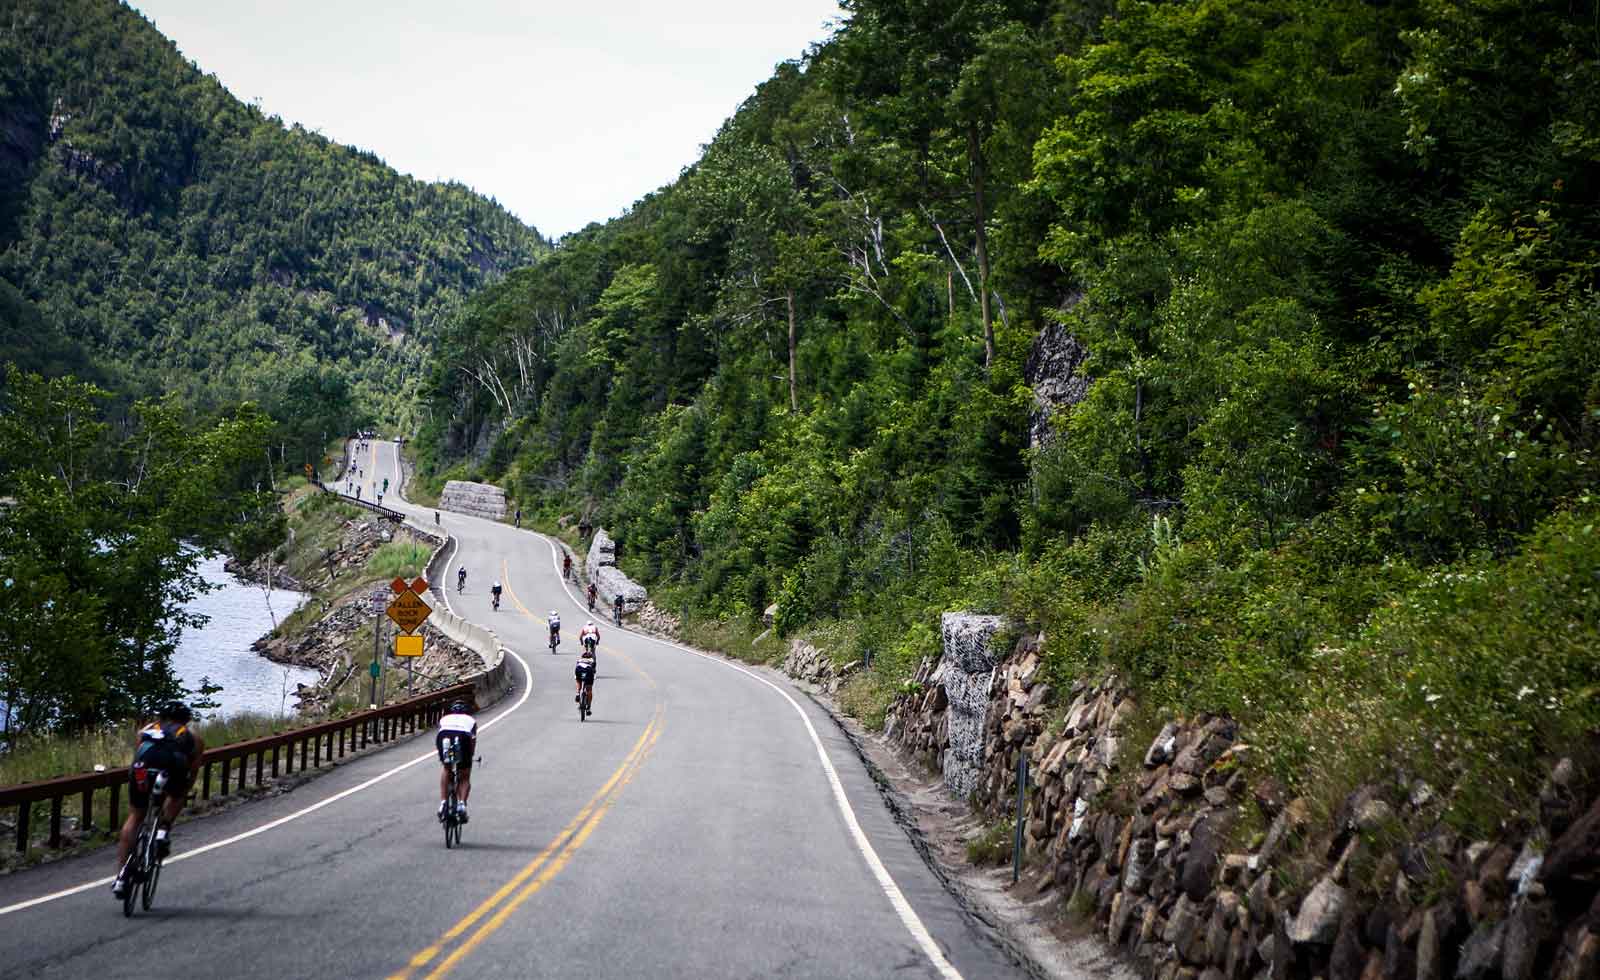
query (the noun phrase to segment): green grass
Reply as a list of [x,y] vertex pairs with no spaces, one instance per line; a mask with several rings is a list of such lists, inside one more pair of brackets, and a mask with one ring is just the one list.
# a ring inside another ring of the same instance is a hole
[[1009,821],[1001,821],[990,826],[979,836],[966,844],[966,853],[969,862],[976,865],[1000,865],[1011,860],[1013,852],[1015,825]]
[[758,642],[757,638],[764,632],[764,627],[736,619],[701,620],[692,617],[682,632],[683,641],[700,649],[712,650],[748,663],[769,664],[781,661],[788,648],[787,643],[770,633]]
[[396,540],[383,544],[368,559],[365,567],[368,579],[391,579],[398,576],[411,579],[421,575],[433,551],[433,546],[415,541]]

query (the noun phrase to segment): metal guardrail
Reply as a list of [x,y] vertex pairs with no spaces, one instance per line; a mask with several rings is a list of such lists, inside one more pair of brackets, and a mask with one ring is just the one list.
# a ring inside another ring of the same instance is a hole
[[[213,776],[220,770],[219,795],[245,791],[251,775],[249,760],[254,757],[253,777],[256,787],[262,786],[270,769],[270,778],[305,770],[375,744],[382,745],[434,725],[450,701],[464,696],[483,708],[497,700],[509,687],[505,648],[494,632],[455,616],[442,601],[435,608],[432,623],[451,640],[477,650],[487,669],[459,684],[387,706],[269,736],[207,750],[202,756],[202,772],[194,788],[203,800],[211,799]],[[60,847],[64,800],[81,796],[80,830],[92,828],[95,793],[109,790],[107,830],[114,834],[120,825],[121,792],[129,777],[126,767],[0,787],[0,809],[16,807],[16,851],[27,851],[33,807],[44,802],[50,803],[48,847]],[[408,526],[439,543],[425,568],[442,600],[444,584],[436,581],[434,573],[457,547],[455,537],[412,521]],[[408,522],[405,513],[345,495],[319,482],[323,490],[399,523]],[[299,748],[299,769],[295,762],[295,747]]]
[[[384,744],[433,726],[452,699],[476,697],[487,674],[476,679],[401,702],[278,734],[207,750],[202,756],[202,770],[193,789],[203,801],[211,799],[214,776],[220,775],[219,796],[246,789],[251,775],[249,761],[254,756],[253,778],[257,788],[263,785],[269,771],[271,779],[316,767],[374,744]],[[126,766],[113,769],[0,788],[0,808],[16,807],[16,851],[27,851],[33,807],[42,802],[50,803],[48,847],[60,847],[64,799],[81,796],[80,829],[92,828],[95,792],[109,789],[106,829],[114,833],[120,825],[120,793],[129,780]],[[299,749],[298,769],[294,756]]]

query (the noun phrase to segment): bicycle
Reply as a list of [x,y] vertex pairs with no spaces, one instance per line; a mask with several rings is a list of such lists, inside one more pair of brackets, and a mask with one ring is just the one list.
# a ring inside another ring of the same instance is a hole
[[556,631],[551,631],[549,638],[549,647],[552,655],[556,654],[559,643],[559,633]]
[[445,810],[443,816],[443,822],[446,848],[450,849],[460,844],[462,823],[458,811],[458,777],[457,742],[452,738],[445,754],[445,764],[449,771]]
[[501,599],[499,592],[492,592],[492,607],[493,611],[498,611]]
[[464,569],[462,574],[458,575],[458,586],[457,588],[458,594],[463,593],[466,579]]
[[592,693],[592,680],[584,682],[578,706],[580,717],[580,722],[584,721],[588,715],[592,713],[590,709]]
[[126,885],[122,900],[124,917],[132,917],[136,900],[145,912],[150,910],[157,888],[163,861],[156,835],[163,806],[168,777],[165,771],[156,770],[146,810],[146,814],[135,845],[120,875]]

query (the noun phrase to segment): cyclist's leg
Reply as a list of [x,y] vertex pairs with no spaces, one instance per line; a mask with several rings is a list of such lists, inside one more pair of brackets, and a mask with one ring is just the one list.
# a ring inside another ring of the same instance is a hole
[[117,852],[117,874],[121,874],[131,852],[137,835],[145,816],[145,808],[130,805],[128,815],[119,833]]

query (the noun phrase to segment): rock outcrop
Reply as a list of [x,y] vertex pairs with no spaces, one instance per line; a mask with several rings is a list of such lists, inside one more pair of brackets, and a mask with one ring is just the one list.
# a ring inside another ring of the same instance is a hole
[[497,521],[504,519],[506,512],[505,492],[502,488],[488,484],[452,480],[447,482],[440,498],[439,508]]
[[1049,324],[1036,337],[1025,365],[1024,378],[1034,392],[1034,408],[1030,417],[1030,448],[1036,448],[1048,444],[1053,434],[1053,420],[1058,412],[1079,402],[1087,392],[1089,380],[1081,369],[1089,353],[1062,324]]
[[596,530],[591,541],[585,567],[589,580],[596,585],[601,607],[608,612],[613,608],[616,597],[620,595],[623,600],[625,615],[640,612],[648,598],[648,594],[644,587],[631,580],[616,566],[616,545],[603,528]]

